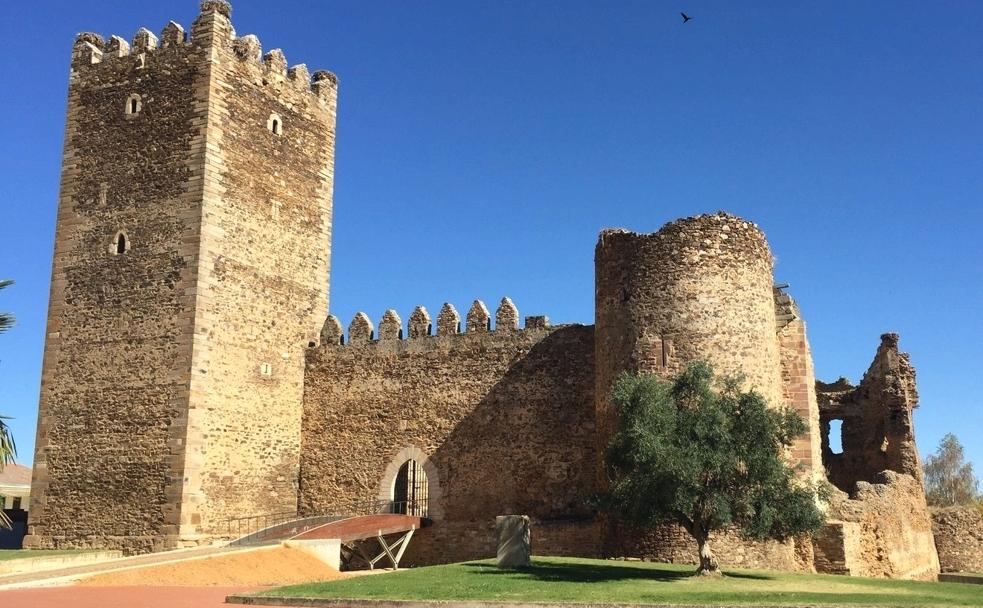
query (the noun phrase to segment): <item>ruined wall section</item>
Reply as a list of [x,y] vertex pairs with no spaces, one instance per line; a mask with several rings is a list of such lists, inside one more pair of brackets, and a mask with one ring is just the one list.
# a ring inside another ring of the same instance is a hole
[[[898,351],[899,336],[893,333],[883,334],[875,357],[859,386],[855,387],[843,378],[832,384],[817,382],[821,427],[822,457],[830,481],[843,491],[853,494],[856,481],[874,482],[881,471],[889,470],[908,475],[920,481],[923,475],[915,443],[912,413],[918,402],[914,369],[907,354]],[[829,443],[830,423],[834,420],[841,420],[842,453],[833,453]]]
[[[898,351],[899,335],[883,334],[875,357],[859,386],[855,387],[843,378],[833,384],[817,383],[821,425],[822,455],[829,481],[842,491],[834,494],[828,510],[834,527],[839,521],[857,524],[836,530],[842,539],[842,550],[835,550],[835,536],[824,530],[826,547],[819,547],[828,555],[841,554],[842,562],[836,566],[854,575],[933,580],[939,572],[939,560],[933,538],[932,521],[927,505],[914,435],[912,412],[918,401],[914,369],[907,354]],[[829,432],[831,420],[842,420],[842,453],[834,454],[830,446]]]
[[[352,504],[392,498],[393,474],[410,454],[420,462],[429,477],[429,515],[436,523],[415,536],[406,559],[418,564],[488,556],[493,537],[482,532],[502,513],[522,513],[539,520],[590,519],[584,500],[594,491],[595,467],[593,372],[593,327],[575,325],[550,327],[544,318],[527,318],[524,330],[511,321],[519,316],[510,300],[504,299],[495,316],[502,323],[490,331],[488,309],[478,301],[471,309],[463,325],[447,306],[435,336],[428,312],[419,306],[409,318],[405,339],[400,338],[398,314],[387,312],[380,322],[379,340],[367,316],[358,314],[351,324],[346,345],[336,318],[328,318],[320,347],[308,351],[305,387],[300,505],[303,514],[342,512]],[[593,534],[590,523],[577,527]],[[470,330],[457,334],[459,324]]]
[[256,36],[235,37],[224,2],[205,2],[205,11],[194,27],[193,38],[209,39],[213,70],[208,99],[208,152],[204,168],[203,220],[194,357],[191,384],[191,430],[185,470],[185,523],[187,536],[225,534],[227,518],[296,511],[305,348],[317,341],[327,306],[337,88],[337,79],[327,71],[311,75],[303,64],[290,68],[280,49],[263,54]]
[[649,235],[617,230],[602,231],[595,250],[597,398],[599,448],[607,446],[618,424],[607,397],[614,381],[622,372],[644,372],[671,375],[690,362],[703,359],[710,361],[718,373],[745,375],[746,385],[759,391],[775,406],[784,405],[773,289],[773,259],[763,233],[755,224],[721,213],[678,220]]
[[885,470],[874,478],[874,482],[859,481],[850,497],[837,492],[829,507],[830,520],[854,523],[853,536],[844,538],[844,546],[849,548],[853,563],[847,563],[846,568],[851,575],[861,576],[924,580],[935,580],[940,570],[939,560],[934,541],[931,517],[927,506],[921,481],[907,475]]
[[[114,36],[107,41],[97,34],[80,33],[73,47],[63,161],[35,457],[30,534],[26,546],[49,548],[100,547],[139,551],[163,548],[166,536],[176,532],[180,514],[175,497],[181,479],[183,440],[185,436],[198,245],[208,78],[206,49],[186,41],[182,28],[171,22],[158,40],[146,29],[137,33],[131,50],[127,42]],[[118,253],[120,235],[125,240],[122,253]]]
[[971,506],[931,508],[933,534],[942,572],[968,572],[979,573],[983,572],[983,513],[979,508]]

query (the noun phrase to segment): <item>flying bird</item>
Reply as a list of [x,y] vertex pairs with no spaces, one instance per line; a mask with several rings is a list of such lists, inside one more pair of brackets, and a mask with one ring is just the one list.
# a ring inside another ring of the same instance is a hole
[[685,13],[681,11],[680,15],[681,15],[683,19],[683,23],[685,23],[692,19],[692,18]]

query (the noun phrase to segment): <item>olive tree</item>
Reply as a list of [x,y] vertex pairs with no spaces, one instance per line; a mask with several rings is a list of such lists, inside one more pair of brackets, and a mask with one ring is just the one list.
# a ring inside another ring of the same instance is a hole
[[735,527],[743,537],[757,539],[783,539],[796,534],[818,531],[825,521],[815,488],[797,476],[786,455],[795,438],[807,431],[804,421],[791,410],[770,408],[758,392],[741,390],[740,378],[716,378],[710,364],[701,362],[690,365],[670,382],[651,375],[622,375],[613,387],[612,398],[621,426],[608,448],[607,461],[610,484],[604,503],[623,519],[645,526],[678,522],[695,540],[699,555],[698,574],[719,574],[719,564],[711,549],[710,538],[716,532]]

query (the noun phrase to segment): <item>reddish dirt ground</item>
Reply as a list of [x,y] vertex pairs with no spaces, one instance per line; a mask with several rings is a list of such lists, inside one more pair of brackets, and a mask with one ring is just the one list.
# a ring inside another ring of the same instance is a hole
[[117,587],[89,587],[65,586],[41,588],[0,591],[0,606],[7,608],[63,608],[69,606],[73,608],[210,608],[227,607],[223,600],[228,595],[259,590],[257,587],[143,587],[139,586]]

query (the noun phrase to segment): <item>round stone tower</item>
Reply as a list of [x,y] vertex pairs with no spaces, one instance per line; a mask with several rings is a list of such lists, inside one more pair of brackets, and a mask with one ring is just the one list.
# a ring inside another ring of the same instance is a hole
[[724,213],[680,219],[649,235],[619,230],[602,231],[595,252],[596,317],[595,334],[597,424],[600,447],[605,449],[612,436],[616,419],[608,398],[612,384],[621,372],[673,374],[689,363],[701,359],[710,361],[718,373],[743,374],[748,388],[755,388],[777,407],[782,401],[782,387],[773,290],[773,259],[764,235],[755,224]]

